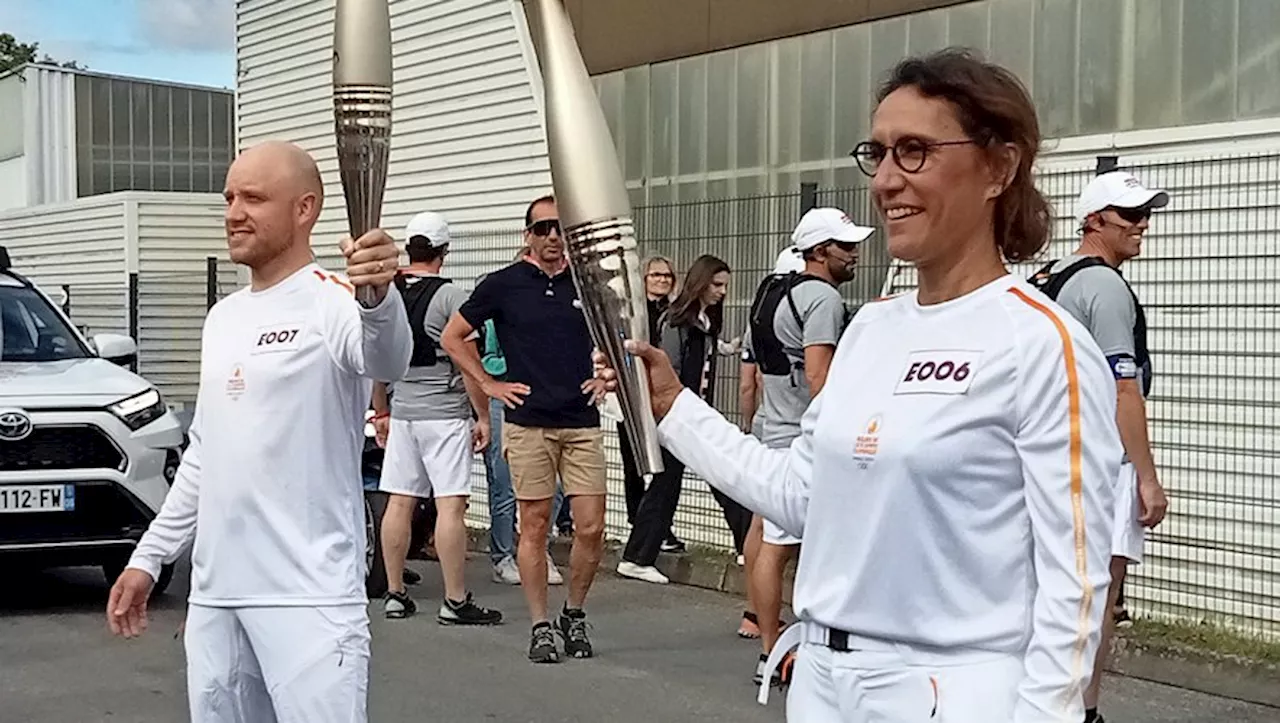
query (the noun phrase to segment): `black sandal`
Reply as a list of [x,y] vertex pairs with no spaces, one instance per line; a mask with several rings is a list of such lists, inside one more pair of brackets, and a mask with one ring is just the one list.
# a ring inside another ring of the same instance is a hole
[[[738,637],[745,639],[760,639],[760,634],[758,623],[758,618],[755,613],[748,611],[743,611],[742,622],[737,632]],[[778,624],[779,634],[787,627],[787,623],[779,619]],[[754,633],[745,627],[749,623],[754,629]]]

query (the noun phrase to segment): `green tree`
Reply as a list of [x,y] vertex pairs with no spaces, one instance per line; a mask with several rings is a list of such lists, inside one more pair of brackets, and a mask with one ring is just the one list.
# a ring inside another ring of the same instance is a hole
[[[0,76],[27,63],[37,62],[39,43],[22,43],[11,33],[0,33]],[[82,68],[76,61],[61,62],[51,58],[48,54],[44,54],[39,60],[40,62],[73,69]]]

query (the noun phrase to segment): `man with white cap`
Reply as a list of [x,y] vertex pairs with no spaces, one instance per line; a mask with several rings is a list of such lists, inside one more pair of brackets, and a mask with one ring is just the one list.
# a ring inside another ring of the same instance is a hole
[[476,606],[465,584],[466,541],[465,512],[470,491],[473,454],[486,448],[490,434],[488,398],[441,349],[440,336],[447,323],[469,296],[440,273],[451,242],[449,227],[440,213],[424,212],[412,217],[404,232],[409,265],[397,276],[396,283],[404,300],[414,343],[409,370],[402,380],[395,383],[389,404],[385,385],[374,386],[374,425],[387,443],[379,489],[390,496],[380,527],[388,586],[383,609],[387,618],[404,618],[416,613],[416,605],[406,592],[402,574],[410,542],[413,511],[421,498],[433,497],[436,505],[435,545],[444,581],[444,597],[436,618],[441,624],[490,625],[501,622],[502,613]]
[[[1166,191],[1147,189],[1131,173],[1113,170],[1094,177],[1078,199],[1076,218],[1083,241],[1071,256],[1046,264],[1030,281],[1086,326],[1110,363],[1117,385],[1117,423],[1125,454],[1117,483],[1108,610],[1113,610],[1129,564],[1141,564],[1144,528],[1157,526],[1165,515],[1168,500],[1158,479],[1149,440],[1144,398],[1151,392],[1152,368],[1146,341],[1146,321],[1142,306],[1119,270],[1122,263],[1139,255],[1152,212],[1170,203]],[[1115,624],[1115,614],[1105,616],[1103,636],[1090,686],[1085,693],[1086,723],[1104,720],[1096,713],[1100,684]]]
[[[739,387],[739,407],[742,431],[762,440],[764,416],[757,413],[763,392],[763,379],[753,353],[745,337],[740,356]],[[738,564],[744,567],[749,556],[753,566],[762,541],[762,520],[727,496],[717,498],[725,508],[726,518],[745,519],[745,527],[740,530],[730,523],[738,553]],[[793,246],[788,246],[779,253],[771,274],[775,276],[804,273],[806,265],[802,254]],[[760,638],[760,632],[749,585],[746,605],[737,634],[743,638]],[[748,580],[752,567],[747,567]],[[734,508],[734,514],[730,514],[730,507]]]
[[[838,342],[849,317],[838,287],[854,277],[859,245],[874,229],[854,224],[847,214],[836,208],[814,208],[805,213],[792,234],[793,247],[779,257],[777,266],[795,268],[795,255],[803,265],[797,272],[771,274],[759,287],[750,312],[750,326],[744,344],[744,357],[752,359],[763,377],[763,403],[760,410],[760,439],[767,447],[786,448],[800,433],[800,421],[812,398],[822,390]],[[761,635],[762,650],[756,676],[758,682],[779,633],[784,568],[797,551],[800,541],[766,519],[756,518],[746,549],[750,599]]]

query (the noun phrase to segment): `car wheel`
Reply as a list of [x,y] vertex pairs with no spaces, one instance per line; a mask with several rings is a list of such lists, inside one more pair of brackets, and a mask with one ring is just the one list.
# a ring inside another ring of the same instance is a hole
[[[128,564],[128,557],[122,557],[104,563],[101,565],[108,587],[113,586]],[[174,565],[170,564],[161,566],[160,574],[152,589],[151,600],[164,594],[171,582],[174,575]]]
[[158,596],[163,595],[172,581],[174,574],[174,565],[164,565],[161,569],[160,575],[153,588],[151,596],[153,599]]

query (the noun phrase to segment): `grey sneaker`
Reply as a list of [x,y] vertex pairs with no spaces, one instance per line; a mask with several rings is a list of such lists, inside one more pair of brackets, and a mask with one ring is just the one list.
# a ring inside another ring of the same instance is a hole
[[540,622],[532,628],[530,647],[528,656],[531,662],[538,663],[559,663],[559,653],[551,625],[546,622]]
[[556,630],[564,640],[564,648],[566,656],[581,659],[593,657],[593,649],[587,633],[588,625],[585,612],[580,609],[570,609],[566,607],[560,614],[555,623]]

